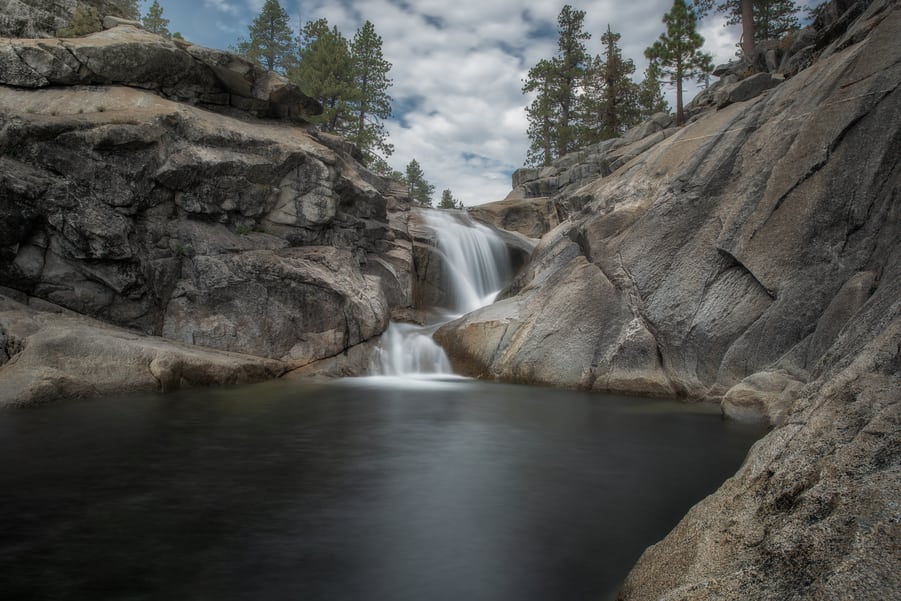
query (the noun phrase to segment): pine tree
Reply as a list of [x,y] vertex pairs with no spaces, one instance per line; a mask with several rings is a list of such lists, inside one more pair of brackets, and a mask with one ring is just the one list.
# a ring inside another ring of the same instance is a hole
[[450,189],[444,189],[437,208],[442,209],[463,209],[463,204],[456,199],[454,197]]
[[269,71],[285,74],[296,62],[295,56],[296,48],[289,22],[289,15],[281,6],[277,0],[266,0],[260,13],[252,22],[248,28],[248,39],[243,39],[239,41],[235,51],[246,58],[260,64]]
[[701,51],[704,41],[703,37],[696,32],[696,17],[683,0],[675,0],[670,12],[664,15],[663,21],[666,25],[667,29],[652,46],[645,50],[645,54],[661,75],[669,79],[676,88],[676,126],[682,125],[685,121],[682,90],[683,80],[700,77],[712,70],[712,59],[710,55]]
[[149,32],[164,36],[171,39],[172,35],[168,28],[169,20],[163,17],[163,9],[159,4],[158,0],[154,0],[148,9],[142,20],[144,28]]
[[405,178],[410,196],[414,200],[425,206],[432,207],[432,199],[435,189],[433,185],[428,183],[418,162],[413,158],[405,168]]
[[559,106],[559,123],[557,124],[556,149],[557,156],[562,156],[575,149],[580,135],[577,110],[577,91],[584,78],[589,57],[583,41],[591,38],[590,34],[583,31],[585,12],[572,9],[571,5],[565,5],[558,17],[558,55],[554,58],[555,74],[555,84],[554,95]]
[[536,92],[536,97],[526,109],[529,125],[527,134],[531,142],[526,161],[526,165],[550,165],[555,156],[555,148],[554,141],[557,118],[557,108],[553,95],[554,68],[552,62],[548,60],[542,60],[530,70],[522,90],[526,94]]
[[669,113],[671,109],[662,92],[658,71],[652,62],[645,72],[643,81],[638,85],[638,104],[640,120],[644,120],[658,113]]
[[750,55],[757,41],[780,38],[789,32],[799,28],[798,14],[800,9],[794,0],[718,0],[694,0],[693,5],[700,19],[712,12],[726,15],[726,25],[741,24],[743,29],[741,46],[745,55]]
[[352,81],[356,91],[349,103],[355,122],[353,127],[351,139],[362,151],[367,165],[374,164],[377,155],[384,159],[393,153],[394,147],[388,142],[383,120],[390,118],[392,110],[391,101],[388,91],[392,84],[388,74],[392,66],[390,62],[385,60],[382,51],[382,39],[375,31],[374,25],[367,20],[356,33],[350,47],[352,63]]
[[586,127],[583,145],[620,136],[630,127],[637,124],[639,120],[639,112],[637,104],[638,86],[630,79],[636,68],[631,59],[624,59],[617,43],[621,38],[620,33],[614,33],[608,24],[608,30],[602,35],[603,55],[595,57],[586,75],[583,98],[583,114]]
[[353,62],[348,41],[335,27],[330,28],[327,20],[323,18],[305,24],[302,34],[304,44],[301,50],[299,64],[291,73],[290,77],[306,94],[318,100],[324,106],[323,114],[313,120],[325,131],[341,134],[352,138],[355,130],[353,103],[360,101],[353,79]]
[[550,60],[544,59],[531,69],[523,87],[523,93],[537,92],[536,97],[527,110],[529,125],[528,134],[532,143],[527,158],[527,164],[549,164],[552,160],[573,150],[584,136],[579,111],[579,89],[583,82],[590,58],[584,44],[584,40],[590,39],[590,34],[583,31],[585,12],[573,9],[570,5],[565,5],[558,17],[558,48],[556,56]]

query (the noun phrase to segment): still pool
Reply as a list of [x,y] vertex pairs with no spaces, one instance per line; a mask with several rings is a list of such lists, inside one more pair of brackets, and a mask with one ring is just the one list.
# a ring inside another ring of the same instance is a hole
[[276,382],[244,388],[189,391],[163,396],[127,397],[0,412],[0,598],[13,600],[310,600],[465,601],[594,600],[610,598],[644,548],[664,536],[690,507],[734,473],[762,429],[722,420],[715,409],[678,403],[459,380],[350,379],[329,383]]

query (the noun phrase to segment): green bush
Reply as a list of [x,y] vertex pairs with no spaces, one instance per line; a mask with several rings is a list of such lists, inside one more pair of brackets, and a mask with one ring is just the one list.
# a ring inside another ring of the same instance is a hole
[[68,26],[57,31],[57,36],[65,38],[79,37],[94,33],[102,30],[102,18],[99,12],[95,8],[87,6],[81,5],[76,10]]

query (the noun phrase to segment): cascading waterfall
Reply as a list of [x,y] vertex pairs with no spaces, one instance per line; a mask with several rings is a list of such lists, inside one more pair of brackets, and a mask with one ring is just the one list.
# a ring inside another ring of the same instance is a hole
[[474,221],[463,213],[451,211],[422,211],[423,223],[436,234],[437,251],[441,257],[444,274],[444,285],[448,295],[442,307],[438,307],[428,324],[423,326],[392,322],[384,334],[371,362],[370,373],[377,375],[409,377],[420,376],[453,375],[449,361],[442,348],[432,340],[432,334],[443,324],[462,315],[492,303],[511,276],[512,271],[508,249],[498,235],[488,227]]

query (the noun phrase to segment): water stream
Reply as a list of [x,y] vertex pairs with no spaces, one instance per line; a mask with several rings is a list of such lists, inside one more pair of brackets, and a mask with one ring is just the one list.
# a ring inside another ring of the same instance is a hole
[[433,341],[432,334],[444,323],[491,303],[512,276],[509,252],[505,244],[495,232],[458,211],[433,211],[421,212],[424,224],[433,231],[437,242],[435,252],[441,257],[444,279],[443,285],[447,295],[442,305],[434,308],[424,325],[392,322],[384,334],[371,360],[370,373],[374,375],[402,377],[444,377],[454,374],[444,350]]

